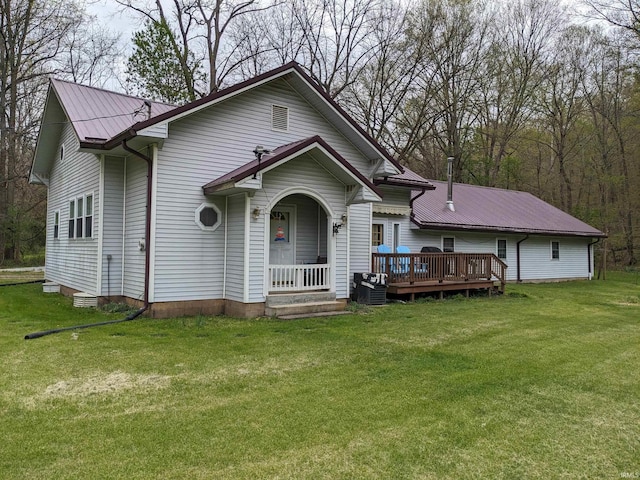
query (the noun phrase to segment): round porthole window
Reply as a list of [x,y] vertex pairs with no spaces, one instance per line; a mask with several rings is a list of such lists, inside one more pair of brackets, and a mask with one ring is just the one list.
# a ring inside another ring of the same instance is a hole
[[213,230],[217,229],[221,222],[221,213],[219,209],[214,205],[205,203],[200,205],[196,210],[195,215],[195,222],[201,229],[206,230]]

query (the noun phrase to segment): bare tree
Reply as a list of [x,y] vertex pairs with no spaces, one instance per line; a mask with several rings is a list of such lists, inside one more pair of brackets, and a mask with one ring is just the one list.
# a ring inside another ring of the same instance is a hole
[[538,104],[543,116],[542,120],[551,139],[548,145],[555,158],[561,181],[559,186],[561,205],[564,210],[571,212],[574,207],[574,180],[570,165],[572,159],[581,146],[584,136],[581,130],[580,124],[585,108],[583,100],[583,87],[587,73],[587,66],[592,46],[590,30],[586,27],[570,26],[558,38],[550,64],[547,68],[541,87]]
[[613,41],[602,42],[592,59],[592,75],[585,84],[585,97],[588,103],[597,139],[596,147],[600,153],[597,166],[601,173],[600,185],[605,222],[615,222],[613,230],[619,232],[620,240],[627,255],[627,262],[631,265],[636,263],[634,239],[635,225],[634,216],[640,207],[637,196],[633,194],[633,181],[638,182],[637,163],[632,169],[633,155],[630,150],[637,133],[637,122],[629,121],[637,117],[631,102],[630,90],[636,87],[632,65],[624,39],[618,38]]
[[27,118],[33,118],[32,113],[22,110],[33,95],[42,94],[48,75],[56,71],[55,60],[62,50],[67,34],[79,19],[79,11],[74,4],[64,5],[60,2],[49,2],[29,0],[0,0],[0,262],[7,258],[20,260],[20,232],[17,226],[20,218],[20,208],[16,201],[18,188],[26,178],[25,168],[26,158],[29,154],[27,140],[32,133],[29,128],[33,125],[23,122]]

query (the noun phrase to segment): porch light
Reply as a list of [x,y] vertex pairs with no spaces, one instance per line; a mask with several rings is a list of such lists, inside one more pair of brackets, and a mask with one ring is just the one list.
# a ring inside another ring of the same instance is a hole
[[336,235],[342,227],[346,225],[347,220],[347,216],[346,213],[341,216],[341,223],[338,223],[334,222],[333,225],[333,234]]
[[258,163],[258,167],[253,176],[254,180],[257,176],[257,173],[260,168],[262,157],[263,155],[271,153],[270,152],[270,150],[266,149],[261,145],[257,145],[253,151]]
[[254,220],[260,219],[259,218],[261,214],[261,210],[260,207],[255,207],[252,212],[252,216]]

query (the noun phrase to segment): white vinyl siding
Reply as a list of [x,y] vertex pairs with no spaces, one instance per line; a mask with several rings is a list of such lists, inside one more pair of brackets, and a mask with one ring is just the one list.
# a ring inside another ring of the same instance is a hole
[[[46,258],[45,262],[47,279],[79,291],[96,294],[97,282],[97,260],[98,244],[97,231],[94,227],[93,238],[69,239],[69,219],[70,199],[83,199],[88,192],[93,192],[93,223],[95,227],[100,220],[96,208],[100,201],[98,192],[100,173],[100,163],[95,155],[76,151],[79,145],[71,125],[65,124],[62,129],[61,144],[64,144],[64,152],[61,156],[62,146],[54,151],[55,159],[50,175],[50,185],[48,193],[47,218],[54,220],[54,212],[59,211],[58,238],[54,240],[54,221],[48,223],[47,230]],[[77,209],[74,204],[74,220],[73,225],[75,238]],[[60,161],[62,155],[64,160]]]
[[140,249],[140,242],[144,241],[145,235],[146,202],[147,182],[147,166],[146,162],[136,157],[130,157],[126,158],[125,211],[124,261],[124,288],[123,292],[125,296],[140,300],[144,299],[145,251]]
[[[125,171],[123,158],[106,157],[104,167],[104,204],[103,215],[102,278],[102,295],[122,295],[123,221]],[[95,223],[93,229],[97,232]]]
[[[353,273],[365,273],[371,270],[370,240],[371,236],[371,204],[354,204],[349,207],[347,226],[349,230],[350,244],[350,276],[349,281],[351,284]],[[340,234],[345,230],[343,229]]]
[[[226,298],[232,300],[239,302],[243,302],[244,280],[245,276],[244,271],[244,262],[245,228],[244,220],[245,204],[245,196],[242,194],[232,196],[228,198],[227,214],[229,220],[225,222],[228,230],[226,276]],[[219,282],[221,286],[223,281],[220,268]],[[219,246],[223,249],[222,241]],[[264,215],[260,217],[264,219]]]

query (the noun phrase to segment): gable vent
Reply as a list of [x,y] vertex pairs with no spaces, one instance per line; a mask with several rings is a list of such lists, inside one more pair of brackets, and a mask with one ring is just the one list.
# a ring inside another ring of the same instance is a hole
[[288,131],[289,123],[289,108],[284,106],[272,105],[272,129],[282,131]]

